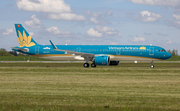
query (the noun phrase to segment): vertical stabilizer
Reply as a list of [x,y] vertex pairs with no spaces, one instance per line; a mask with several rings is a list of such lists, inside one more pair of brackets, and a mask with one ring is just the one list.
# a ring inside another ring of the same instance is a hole
[[29,34],[24,28],[21,24],[15,24],[15,27],[16,31],[19,44],[19,47],[29,47],[33,46],[38,45]]

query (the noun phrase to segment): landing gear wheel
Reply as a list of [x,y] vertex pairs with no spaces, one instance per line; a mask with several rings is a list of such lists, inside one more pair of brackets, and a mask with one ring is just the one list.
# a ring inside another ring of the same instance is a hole
[[91,67],[95,68],[97,66],[93,63],[92,62]]
[[151,65],[151,68],[154,68],[154,65]]
[[90,67],[89,66],[89,63],[84,63],[83,67],[84,66],[86,68]]
[[154,68],[153,61],[151,63],[151,68]]

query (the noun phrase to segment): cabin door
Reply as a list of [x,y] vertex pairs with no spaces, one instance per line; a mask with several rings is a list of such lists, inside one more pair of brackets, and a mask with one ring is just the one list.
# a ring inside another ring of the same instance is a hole
[[121,49],[116,49],[116,55],[121,55]]
[[154,55],[154,47],[150,47],[149,50],[149,55]]
[[81,47],[78,47],[76,50],[76,52],[81,52]]
[[41,47],[37,46],[35,49],[35,54],[38,55],[39,55],[39,48]]

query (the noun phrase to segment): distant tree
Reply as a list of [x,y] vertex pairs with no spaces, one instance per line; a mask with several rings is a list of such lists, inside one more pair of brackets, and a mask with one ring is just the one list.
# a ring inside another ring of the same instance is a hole
[[0,51],[0,56],[11,56],[11,54],[10,53],[5,50],[7,49],[1,48]]
[[167,50],[167,52],[171,53],[172,56],[178,56],[178,50],[172,49],[174,50],[169,50],[171,49]]
[[18,55],[16,51],[10,51],[8,52],[15,56],[19,56]]
[[27,56],[27,55],[19,52],[18,56]]
[[14,56],[12,55],[17,56],[27,56],[27,55],[22,53],[18,53],[15,51],[9,51],[9,52],[5,50],[7,49],[2,48],[0,50],[0,56]]

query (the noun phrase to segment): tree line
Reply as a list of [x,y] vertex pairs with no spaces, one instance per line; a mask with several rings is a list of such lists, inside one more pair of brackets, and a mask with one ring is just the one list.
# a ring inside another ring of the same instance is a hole
[[169,50],[171,49],[167,50],[167,52],[171,53],[172,56],[178,56],[178,50],[172,49],[174,50]]
[[0,56],[16,56],[23,55],[20,53],[15,52],[17,51],[6,51],[6,49],[2,48],[0,50]]
[[[2,48],[0,50],[0,56],[14,56],[12,55],[17,56],[22,56],[25,55],[21,53],[17,53],[16,51],[6,51],[6,49]],[[174,50],[169,50],[171,49],[167,50],[167,52],[171,53],[172,56],[178,56],[178,50],[172,49]]]

